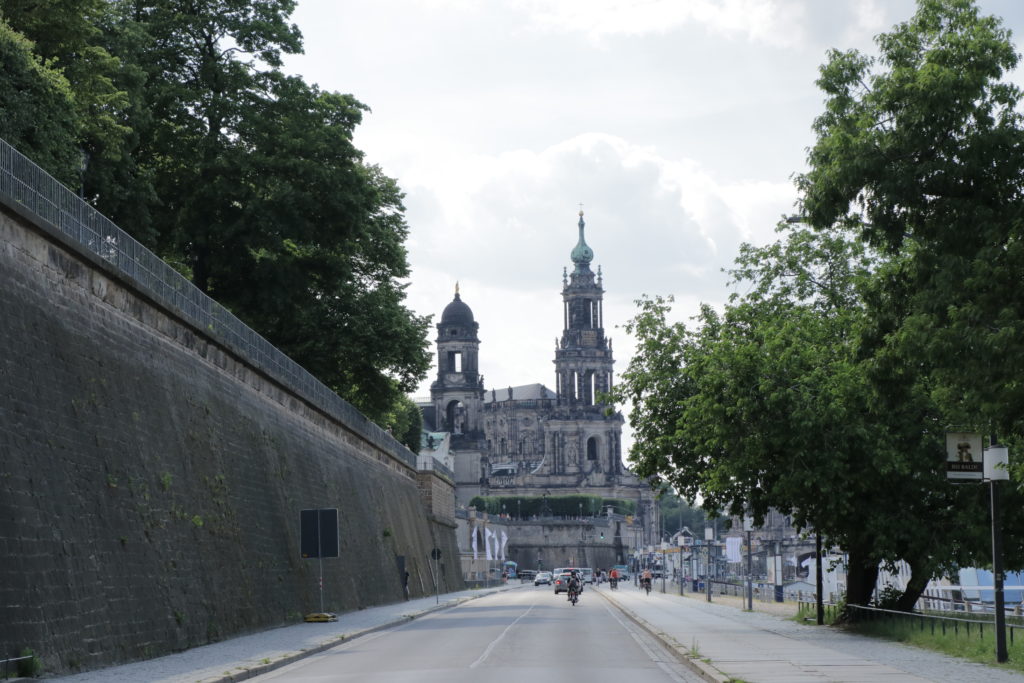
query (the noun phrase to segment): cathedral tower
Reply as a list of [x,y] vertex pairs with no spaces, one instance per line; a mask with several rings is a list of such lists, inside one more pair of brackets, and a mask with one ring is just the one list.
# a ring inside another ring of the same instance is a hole
[[479,340],[477,334],[479,325],[475,321],[471,309],[462,301],[456,284],[454,300],[445,307],[437,327],[438,376],[431,386],[431,400],[435,410],[437,429],[450,432],[456,436],[479,433],[482,428],[481,415],[484,394],[483,378],[478,371]]
[[583,212],[579,211],[579,239],[570,256],[575,266],[571,275],[563,274],[563,313],[564,329],[555,352],[556,382],[559,405],[572,407],[597,406],[597,394],[611,389],[613,359],[610,341],[605,337],[603,322],[603,298],[602,279],[599,267],[597,276],[589,267],[594,255],[592,249],[585,242]]

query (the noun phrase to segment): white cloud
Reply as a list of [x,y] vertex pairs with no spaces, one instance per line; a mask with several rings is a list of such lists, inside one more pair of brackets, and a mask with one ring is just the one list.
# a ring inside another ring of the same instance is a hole
[[[632,302],[643,294],[677,294],[684,315],[693,315],[701,300],[719,304],[726,296],[721,269],[730,265],[741,241],[769,239],[777,219],[793,203],[793,187],[760,181],[721,183],[692,159],[665,159],[653,147],[636,145],[616,136],[588,132],[537,151],[517,150],[490,157],[477,156],[464,167],[420,179],[409,191],[410,257],[415,266],[410,291],[410,303],[419,313],[439,315],[452,296],[455,280],[460,281],[463,300],[473,308],[481,325],[481,367],[491,386],[549,381],[553,339],[561,333],[560,294],[563,267],[571,267],[569,253],[577,241],[577,199],[584,202],[587,242],[595,251],[594,268],[601,265],[607,291],[606,317],[610,326],[624,324],[636,309]],[[620,372],[632,346],[620,333]]]
[[[618,326],[632,316],[640,294],[675,294],[677,320],[693,316],[702,301],[718,305],[728,297],[724,274],[742,241],[768,243],[780,216],[792,212],[796,194],[788,178],[803,168],[824,97],[814,83],[828,47],[876,52],[872,37],[914,14],[914,0],[428,0],[300,0],[294,18],[305,36],[306,55],[288,59],[289,68],[329,90],[351,93],[372,108],[356,131],[356,146],[406,190],[411,277],[408,302],[417,313],[438,315],[451,299],[456,279],[481,324],[481,367],[489,386],[551,381],[554,337],[561,333],[561,277],[576,239],[577,202],[585,204],[588,242],[604,272],[606,319],[615,342],[618,373],[626,367],[632,346]],[[1020,0],[979,0],[981,11],[1003,15],[1019,37],[1024,15]]]
[[604,0],[564,0],[554,3],[537,0],[522,0],[516,4],[530,12],[532,21],[542,29],[584,33],[593,43],[600,43],[607,37],[619,35],[634,36],[669,33],[689,24],[701,26],[709,32],[727,38],[785,47],[799,42],[802,37],[801,25],[802,5],[792,2],[779,2],[772,0]]

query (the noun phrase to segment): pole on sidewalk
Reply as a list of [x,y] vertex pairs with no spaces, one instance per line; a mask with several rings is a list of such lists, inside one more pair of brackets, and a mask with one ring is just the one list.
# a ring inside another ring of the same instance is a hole
[[822,544],[820,532],[816,532],[816,599],[817,625],[824,625],[823,589],[822,562]]
[[747,607],[748,611],[753,611],[752,602],[753,591],[752,586],[752,565],[751,542],[751,532],[749,529],[747,532]]
[[705,571],[706,599],[709,603],[712,601],[711,580],[711,547],[714,537],[714,528],[706,525],[705,530],[705,540],[707,551],[707,557]]
[[1001,663],[1008,660],[1006,637],[1004,585],[1000,512],[1000,493],[998,481],[1009,477],[1008,471],[997,463],[1008,463],[1008,454],[1005,447],[998,446],[997,436],[993,433],[990,438],[990,447],[983,453],[985,476],[989,479],[990,493],[993,577],[996,642],[996,660]]
[[667,591],[666,585],[667,577],[666,579],[667,571],[666,556],[664,547],[663,545],[662,552],[662,558],[661,567],[662,579],[663,579],[662,592],[664,595]]

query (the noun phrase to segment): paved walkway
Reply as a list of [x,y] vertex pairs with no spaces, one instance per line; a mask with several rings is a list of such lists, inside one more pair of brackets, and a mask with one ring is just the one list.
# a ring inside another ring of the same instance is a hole
[[[716,602],[708,603],[703,595],[682,597],[655,591],[648,595],[628,585],[616,591],[602,588],[601,593],[690,662],[709,681],[727,681],[733,678],[751,682],[787,683],[884,681],[890,683],[933,681],[953,683],[1022,683],[1024,676],[1007,670],[974,663],[918,648],[844,632],[840,629],[798,623],[783,616],[768,613],[770,603],[754,603],[755,612],[743,612],[739,598],[715,598]],[[782,609],[792,614],[794,608],[783,605]]]
[[450,593],[441,596],[418,599],[341,614],[336,622],[318,623],[302,623],[238,637],[154,659],[56,678],[64,683],[225,683],[244,680],[280,667],[353,638],[397,625],[439,609],[445,609],[475,598],[524,585],[516,581],[504,586]]

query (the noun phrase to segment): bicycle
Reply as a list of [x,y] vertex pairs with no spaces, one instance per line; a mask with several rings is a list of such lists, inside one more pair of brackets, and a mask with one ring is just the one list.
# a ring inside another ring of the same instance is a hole
[[574,607],[579,600],[580,590],[580,586],[577,579],[571,579],[569,583],[567,591],[568,595],[568,599]]
[[647,595],[649,595],[651,590],[651,579],[645,578],[641,580]]

